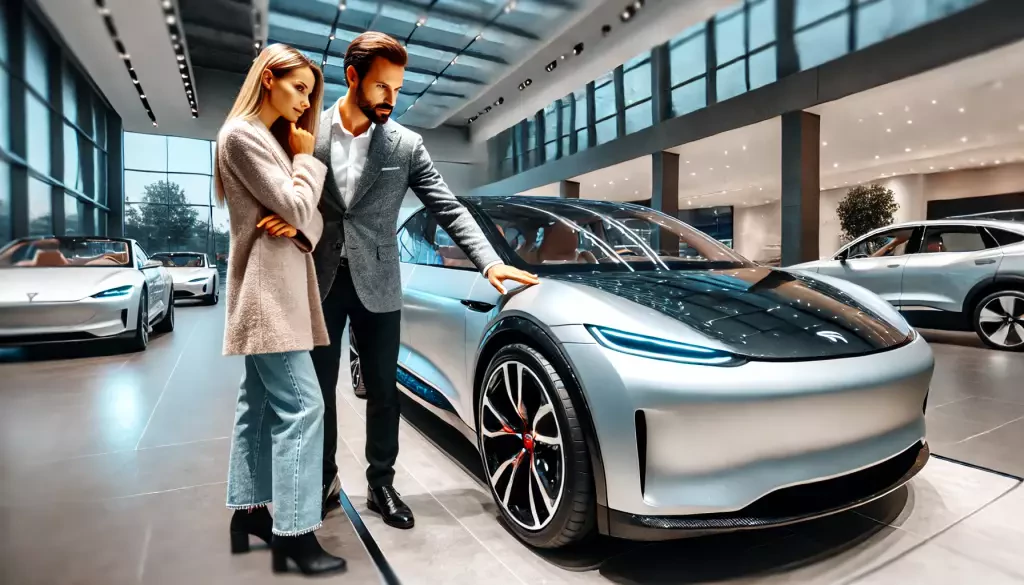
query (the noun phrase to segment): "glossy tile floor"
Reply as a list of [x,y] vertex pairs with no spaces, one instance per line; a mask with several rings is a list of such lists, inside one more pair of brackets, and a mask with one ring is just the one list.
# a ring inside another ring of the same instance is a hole
[[[229,554],[226,528],[230,514],[223,506],[228,445],[241,362],[220,355],[224,307],[179,306],[177,331],[155,339],[147,352],[123,356],[85,348],[40,354],[0,352],[0,584],[241,583],[275,583],[265,549],[238,557]],[[339,463],[347,493],[403,583],[834,583],[1024,583],[1024,487],[1015,479],[934,458],[918,478],[886,499],[850,513],[786,529],[655,544],[600,540],[586,549],[552,553],[531,550],[519,544],[502,525],[486,488],[477,477],[479,463],[469,443],[407,403],[396,484],[417,514],[417,527],[407,532],[389,528],[365,508],[363,402],[352,395],[344,366],[341,379]],[[1022,356],[984,350],[969,336],[929,333],[938,361],[927,417],[934,451],[1012,473],[1024,473],[1024,454],[1014,449],[1023,443]],[[332,512],[319,536],[327,548],[349,559],[349,572],[324,582],[379,583],[378,574],[343,512]]]
[[[229,440],[242,365],[239,359],[221,357],[224,307],[199,307],[178,305],[176,331],[155,338],[145,353],[119,355],[91,346],[33,356],[9,352],[0,354],[0,584],[92,584],[103,585],[173,583],[260,584],[303,580],[298,575],[278,579],[270,572],[270,552],[262,545],[246,555],[231,556],[227,528],[231,513],[224,508]],[[379,583],[378,573],[343,511],[331,512],[318,535],[325,548],[348,559],[348,573],[327,582]]]
[[936,357],[936,366],[927,412],[928,436],[935,453],[1019,477],[1024,477],[1024,409],[1024,354],[989,350],[974,334],[924,331],[924,336],[931,344]]

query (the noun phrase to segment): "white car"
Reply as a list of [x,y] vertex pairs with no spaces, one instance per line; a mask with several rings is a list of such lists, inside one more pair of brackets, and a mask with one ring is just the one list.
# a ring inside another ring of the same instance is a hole
[[203,304],[214,305],[218,303],[220,291],[217,267],[211,266],[207,254],[194,252],[162,252],[152,255],[153,260],[159,260],[169,272],[174,282],[175,299],[189,298],[202,300]]
[[864,235],[842,248],[831,257],[790,267],[850,281],[873,292],[897,308],[913,326],[925,328],[975,332],[987,346],[1006,351],[1024,351],[1024,223],[973,219],[947,219],[912,222],[887,226]]
[[48,237],[19,238],[0,250],[0,345],[24,346],[42,343],[110,339],[123,340],[130,350],[144,350],[148,346],[150,331],[171,332],[174,328],[173,282],[169,273],[160,262],[151,260],[137,242],[129,239],[101,237]]

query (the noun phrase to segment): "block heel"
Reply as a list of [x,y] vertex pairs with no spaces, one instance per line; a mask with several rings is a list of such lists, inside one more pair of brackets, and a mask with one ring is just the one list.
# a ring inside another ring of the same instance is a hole
[[249,533],[237,531],[230,531],[231,551],[232,554],[240,554],[250,552]]

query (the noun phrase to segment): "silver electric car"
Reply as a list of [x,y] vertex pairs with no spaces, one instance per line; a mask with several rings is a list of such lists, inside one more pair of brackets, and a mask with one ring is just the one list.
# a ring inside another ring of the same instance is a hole
[[[477,447],[496,507],[520,540],[538,547],[562,547],[597,532],[623,538],[652,540],[781,525],[846,510],[895,490],[918,472],[928,459],[924,413],[934,361],[930,348],[891,306],[861,287],[841,280],[758,266],[673,217],[631,204],[518,196],[462,199],[505,261],[540,275],[542,284],[498,295],[425,209],[412,212],[397,231],[404,295],[398,382],[403,392],[462,432]],[[358,339],[351,339],[353,380],[359,385]]]
[[830,258],[789,267],[851,281],[874,292],[899,309],[911,324],[918,327],[951,330],[974,331],[986,345],[1002,350],[1024,351],[1024,223],[959,218],[905,223],[884,227],[865,235],[842,248]]

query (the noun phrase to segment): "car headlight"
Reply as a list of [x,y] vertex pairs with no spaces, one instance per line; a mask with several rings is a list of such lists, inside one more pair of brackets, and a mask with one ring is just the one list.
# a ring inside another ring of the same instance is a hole
[[743,359],[724,351],[673,341],[592,325],[586,327],[601,345],[613,350],[641,357],[698,365],[733,366],[744,363]]
[[198,278],[195,278],[187,282],[190,283],[198,283],[205,282],[210,277],[202,277]]
[[131,285],[127,285],[105,290],[92,296],[94,298],[107,298],[124,296],[131,293],[133,286]]

